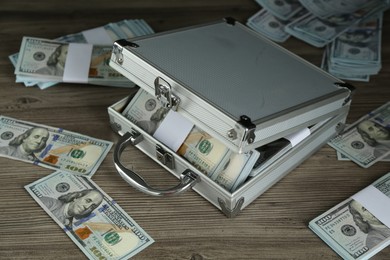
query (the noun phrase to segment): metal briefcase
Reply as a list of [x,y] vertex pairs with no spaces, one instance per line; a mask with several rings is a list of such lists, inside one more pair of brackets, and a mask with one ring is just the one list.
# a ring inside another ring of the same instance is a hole
[[[122,137],[116,146],[114,153],[114,161],[119,174],[132,186],[148,194],[160,196],[177,194],[191,188],[209,201],[229,217],[233,217],[249,204],[323,145],[343,127],[349,109],[353,87],[327,73],[230,18],[221,21],[127,40],[119,40],[114,43],[110,64],[115,69],[141,88],[153,95],[166,107],[172,109],[220,141],[235,153],[245,153],[268,144],[304,128],[310,128],[310,135],[276,159],[258,175],[250,178],[234,192],[228,191],[203,174],[199,170],[169,148],[122,115],[122,111],[129,101],[128,96],[108,108],[112,128]],[[122,152],[129,143],[135,146],[181,180],[177,187],[166,190],[158,190],[152,187],[136,173],[124,167],[119,160]]]

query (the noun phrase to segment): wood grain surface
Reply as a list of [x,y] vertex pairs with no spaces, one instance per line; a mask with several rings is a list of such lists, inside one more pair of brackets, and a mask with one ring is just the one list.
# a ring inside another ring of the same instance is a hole
[[[92,179],[111,197],[142,227],[155,239],[155,243],[134,257],[134,259],[186,259],[190,260],[213,259],[339,259],[338,255],[308,228],[308,221],[365,187],[390,170],[390,162],[380,162],[366,170],[351,162],[338,161],[335,150],[326,145],[247,207],[236,218],[228,219],[216,208],[195,192],[189,191],[180,196],[167,198],[150,197],[128,186],[114,170],[112,149]],[[8,59],[9,55],[19,51],[22,36],[31,36],[51,39],[125,19],[143,19],[157,32],[218,20],[230,16],[243,23],[260,8],[254,0],[166,1],[147,0],[115,1],[1,0],[0,5],[0,115],[57,127],[117,143],[118,137],[110,128],[107,107],[130,94],[135,89],[76,84],[62,84],[43,90],[33,87],[27,88],[15,81],[14,68]],[[25,191],[24,186],[53,172],[41,167],[0,157],[0,259],[85,259],[86,257],[59,227]],[[351,82],[357,89],[347,121],[351,123],[363,115],[390,100],[390,15],[386,12],[384,17],[381,71],[367,83]],[[177,183],[177,179],[165,171],[136,148],[128,148],[124,161],[141,172],[153,184],[167,187]],[[323,51],[292,37],[281,45],[319,67]],[[372,259],[390,259],[390,248],[386,248]]]

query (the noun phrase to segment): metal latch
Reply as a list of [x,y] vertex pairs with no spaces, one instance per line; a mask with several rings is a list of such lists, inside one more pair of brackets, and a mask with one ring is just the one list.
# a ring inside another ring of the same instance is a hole
[[174,162],[174,158],[171,153],[170,153],[165,150],[159,145],[157,143],[156,148],[156,157],[159,161],[170,169],[174,169],[175,167]]
[[155,95],[156,97],[161,103],[164,107],[176,110],[179,103],[180,103],[180,99],[172,93],[172,89],[169,83],[160,77],[157,77],[154,82],[155,86]]
[[130,42],[125,39],[120,39],[114,42],[112,53],[115,55],[115,62],[121,65],[123,64],[123,50],[124,46],[129,46],[135,48],[139,47],[138,45],[132,42]]

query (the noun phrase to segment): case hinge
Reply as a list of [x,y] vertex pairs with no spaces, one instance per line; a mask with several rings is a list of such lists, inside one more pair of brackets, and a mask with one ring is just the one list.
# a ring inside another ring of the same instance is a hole
[[180,100],[177,96],[172,93],[172,89],[169,83],[160,77],[157,77],[154,82],[155,86],[155,95],[158,100],[159,100],[164,107],[176,110],[180,101]]
[[[251,119],[248,116],[242,115],[237,123],[236,128],[240,129],[244,128],[244,133],[241,140],[250,144],[254,142],[256,136],[255,135],[256,125],[252,123]],[[236,129],[230,129],[227,134],[228,137],[233,140],[237,139],[238,135]]]
[[170,169],[174,169],[175,167],[174,162],[174,158],[171,153],[170,153],[165,150],[159,145],[157,143],[156,148],[156,157],[162,164],[166,166]]

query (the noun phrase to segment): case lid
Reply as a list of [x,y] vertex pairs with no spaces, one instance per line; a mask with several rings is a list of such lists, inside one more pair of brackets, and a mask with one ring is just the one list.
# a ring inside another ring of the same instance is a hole
[[[338,87],[334,83],[340,81],[270,41],[265,39],[241,24],[234,22],[220,22],[133,39],[132,43],[136,48],[127,47],[132,53],[157,70],[168,77],[174,79],[178,84],[204,101],[210,104],[236,122],[242,122],[243,116],[256,126],[272,119],[279,118],[289,112],[305,107],[312,109],[315,104],[344,92],[342,99],[349,95],[348,89]],[[286,130],[280,129],[281,133]]]

